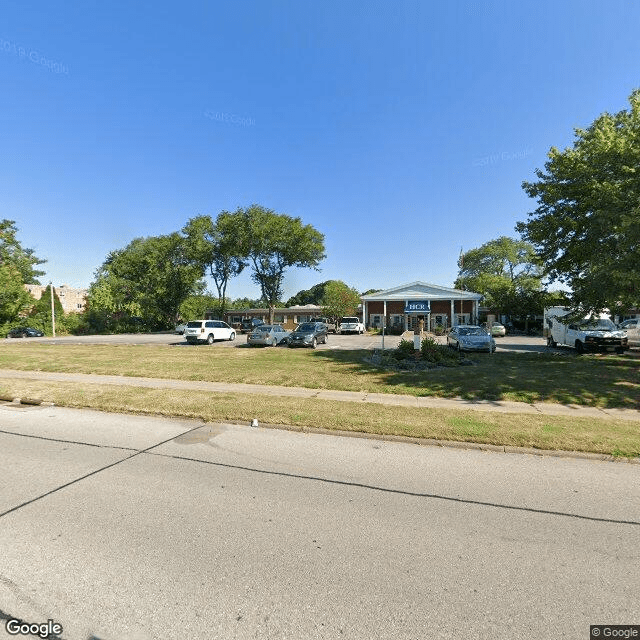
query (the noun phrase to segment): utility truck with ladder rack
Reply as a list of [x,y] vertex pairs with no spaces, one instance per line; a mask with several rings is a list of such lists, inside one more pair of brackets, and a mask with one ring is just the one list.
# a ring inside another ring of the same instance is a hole
[[544,310],[544,327],[547,334],[547,344],[551,347],[563,345],[573,348],[579,353],[588,352],[615,352],[620,354],[627,349],[628,342],[626,333],[618,329],[607,314],[603,313],[578,320],[573,320],[564,317],[569,315],[569,310],[562,307],[552,307]]

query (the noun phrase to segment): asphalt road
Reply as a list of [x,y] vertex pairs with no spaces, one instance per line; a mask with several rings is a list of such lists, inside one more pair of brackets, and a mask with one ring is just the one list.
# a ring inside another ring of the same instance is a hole
[[0,406],[0,550],[0,615],[42,624],[50,618],[64,627],[55,638],[104,640],[276,638],[405,639],[442,638],[494,639],[589,638],[589,624],[640,623],[640,467],[636,465],[415,446],[409,444],[135,416],[114,415],[52,407]]

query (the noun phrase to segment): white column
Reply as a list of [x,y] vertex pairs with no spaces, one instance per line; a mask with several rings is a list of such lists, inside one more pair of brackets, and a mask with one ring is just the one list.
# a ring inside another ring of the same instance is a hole
[[450,302],[450,308],[451,318],[450,327],[456,326],[454,325],[457,324],[455,320],[455,301],[452,299]]

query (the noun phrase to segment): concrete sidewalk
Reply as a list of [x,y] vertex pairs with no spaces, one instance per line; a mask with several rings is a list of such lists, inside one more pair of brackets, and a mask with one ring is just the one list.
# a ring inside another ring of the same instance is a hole
[[172,389],[202,391],[216,393],[236,393],[331,400],[345,402],[366,403],[423,408],[473,410],[477,411],[599,418],[604,419],[619,419],[640,422],[640,410],[610,408],[604,409],[574,405],[564,405],[549,403],[529,403],[504,401],[472,400],[457,398],[420,397],[404,395],[328,390],[235,383],[207,382],[105,375],[59,373],[36,371],[22,371],[2,369],[0,373],[0,379],[16,379],[139,387],[161,389]]

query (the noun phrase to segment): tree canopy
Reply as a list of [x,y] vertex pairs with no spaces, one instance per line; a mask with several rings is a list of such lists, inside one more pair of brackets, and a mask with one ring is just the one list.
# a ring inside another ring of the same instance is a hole
[[184,238],[176,232],[168,235],[134,239],[124,249],[112,251],[96,273],[96,279],[91,285],[88,297],[88,306],[93,312],[102,309],[114,314],[140,315],[151,326],[170,326],[176,322],[181,303],[191,295],[199,293],[205,288],[201,278],[201,269],[194,265],[186,255]]
[[270,313],[270,322],[273,322],[273,311],[283,292],[283,280],[285,271],[291,267],[311,268],[318,269],[318,265],[325,257],[324,236],[311,225],[304,225],[300,218],[294,218],[254,204],[243,211],[235,212],[240,224],[236,226],[237,233],[242,234],[242,240],[253,271],[252,279],[260,288],[263,299],[267,302]]
[[322,305],[325,294],[326,288],[331,282],[336,282],[338,281],[328,280],[315,285],[309,289],[299,291],[286,302],[286,306],[313,305]]
[[47,261],[36,257],[32,249],[23,248],[17,237],[17,228],[14,221],[6,219],[0,220],[0,265],[12,265],[19,273],[21,280],[21,284],[40,284],[38,278],[46,272],[36,269],[37,266]]
[[355,315],[360,301],[360,295],[357,290],[350,287],[343,282],[334,280],[328,282],[325,288],[322,304],[323,308],[323,314],[331,318],[337,319],[346,316]]
[[573,145],[561,151],[554,147],[550,149],[544,171],[536,169],[537,182],[523,182],[523,188],[529,197],[537,199],[538,207],[528,214],[528,221],[519,223],[516,227],[524,239],[533,244],[550,279],[562,282],[571,287],[573,310],[583,313],[608,309],[620,311],[640,306],[640,92],[636,89],[629,98],[630,108],[613,115],[604,112],[587,129],[576,129]]
[[504,236],[484,244],[463,254],[459,262],[459,274],[454,286],[483,294],[485,305],[511,317],[518,317],[541,313],[544,306],[544,292],[541,280],[541,268],[539,260],[531,244]]
[[28,311],[35,301],[23,285],[28,284],[39,284],[38,277],[45,273],[36,267],[46,261],[36,257],[33,250],[24,248],[17,238],[17,228],[14,221],[3,218],[0,222],[0,325],[8,326],[16,322],[20,316]]
[[222,317],[227,305],[226,292],[228,283],[231,278],[240,274],[247,265],[246,250],[243,234],[238,232],[238,222],[242,212],[231,213],[223,210],[218,216],[214,222],[210,216],[204,215],[191,218],[182,230],[185,237],[185,247],[186,253],[193,265],[201,269],[202,275],[209,274],[213,280],[218,294],[218,311]]
[[179,316],[181,320],[186,321],[204,319],[206,311],[214,310],[222,317],[219,309],[220,299],[208,293],[198,295],[192,295],[186,298],[181,304],[179,308]]

